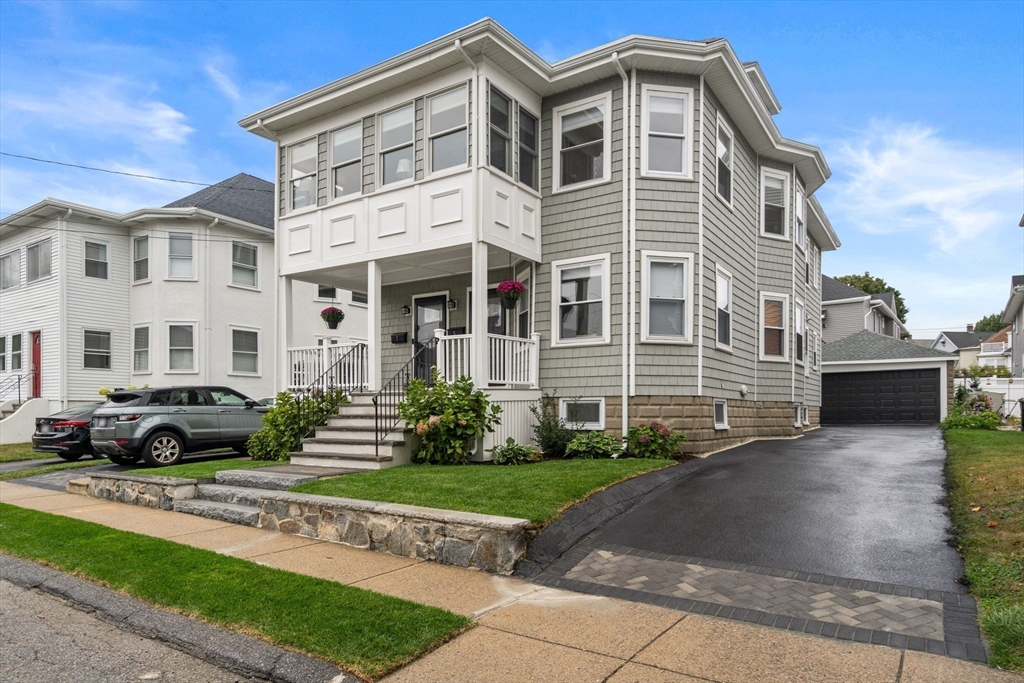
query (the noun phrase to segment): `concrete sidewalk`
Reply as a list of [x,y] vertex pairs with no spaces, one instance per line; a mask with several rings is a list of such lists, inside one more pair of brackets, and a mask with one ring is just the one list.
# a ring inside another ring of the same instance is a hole
[[386,678],[387,682],[454,681],[524,681],[694,682],[865,683],[1021,683],[1024,678],[954,659],[878,646],[823,638],[605,598],[546,588],[516,579],[502,577],[181,514],[131,506],[0,481],[0,502],[90,521],[251,560],[269,566],[352,585],[473,616],[480,625]]

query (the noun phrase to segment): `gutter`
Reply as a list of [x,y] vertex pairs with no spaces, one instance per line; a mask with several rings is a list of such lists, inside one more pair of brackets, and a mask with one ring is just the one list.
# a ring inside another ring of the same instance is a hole
[[622,317],[623,325],[621,342],[622,354],[622,387],[622,443],[625,448],[629,424],[629,349],[627,345],[627,336],[632,327],[627,311],[630,284],[626,277],[627,263],[629,256],[629,180],[630,176],[628,172],[632,170],[632,115],[633,101],[630,95],[632,91],[630,80],[619,60],[617,51],[610,57],[622,81],[623,107],[622,133],[623,142],[630,151],[628,158],[629,169],[623,169],[621,182],[622,192],[622,266],[623,270],[622,287]]

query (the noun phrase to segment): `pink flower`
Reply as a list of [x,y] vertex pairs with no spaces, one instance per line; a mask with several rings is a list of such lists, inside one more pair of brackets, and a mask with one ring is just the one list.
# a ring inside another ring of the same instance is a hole
[[663,425],[659,424],[654,428],[660,436],[664,437],[668,437],[671,433],[669,429]]
[[638,440],[642,444],[646,444],[650,443],[651,439],[651,435],[647,433],[643,433],[639,435]]
[[458,422],[459,426],[465,426],[467,425],[467,421],[464,419],[460,419]]
[[501,298],[518,298],[525,292],[525,287],[519,282],[515,280],[507,280],[500,283],[497,287],[497,292]]
[[425,423],[421,422],[416,425],[415,431],[421,437],[426,435],[429,430],[429,426]]
[[430,428],[435,428],[440,424],[441,420],[440,416],[430,416],[428,420],[428,424]]

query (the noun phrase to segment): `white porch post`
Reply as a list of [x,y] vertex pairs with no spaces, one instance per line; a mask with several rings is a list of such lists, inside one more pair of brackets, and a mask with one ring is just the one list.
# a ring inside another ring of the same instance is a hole
[[489,360],[487,332],[488,266],[488,244],[475,240],[472,245],[472,299],[471,310],[472,332],[472,377],[477,388],[486,387],[489,382]]
[[540,344],[541,335],[535,332],[530,335],[532,344],[530,360],[531,364],[530,371],[530,376],[531,388],[536,389],[540,387],[539,378],[539,358],[541,345]]
[[293,292],[293,279],[287,276],[280,276],[278,280],[277,296],[278,318],[279,323],[277,330],[276,347],[278,375],[275,382],[276,392],[287,391],[292,381],[288,350],[290,346],[290,341],[293,322],[292,300]]
[[367,263],[367,287],[368,297],[367,310],[368,316],[367,327],[368,376],[367,387],[368,391],[376,391],[380,389],[382,378],[382,360],[381,351],[382,347],[381,330],[381,278],[380,267],[376,261],[372,260]]

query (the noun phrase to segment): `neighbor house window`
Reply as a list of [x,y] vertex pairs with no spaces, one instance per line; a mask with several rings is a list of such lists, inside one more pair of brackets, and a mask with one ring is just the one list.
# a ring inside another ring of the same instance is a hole
[[239,373],[254,374],[258,373],[258,332],[251,330],[232,329],[232,372]]
[[809,406],[805,405],[801,407],[801,420],[802,424],[806,426],[810,424],[809,417]]
[[558,301],[558,315],[554,316],[553,337],[560,343],[596,343],[609,341],[608,302],[610,294],[609,272],[609,256],[574,259],[553,263]]
[[689,322],[691,307],[690,286],[692,266],[692,256],[688,254],[643,251],[642,289],[645,293],[643,301],[642,320],[642,341],[687,342],[691,339]]
[[108,279],[108,246],[104,243],[84,241],[84,273],[86,277],[102,279]]
[[729,428],[727,402],[725,399],[715,399],[713,403],[714,413],[714,428],[720,430]]
[[561,398],[560,403],[560,415],[570,429],[584,431],[604,429],[604,398]]
[[137,282],[149,280],[150,276],[149,271],[149,236],[135,237],[133,243],[133,281]]
[[0,290],[3,290],[19,286],[20,282],[20,251],[15,251],[0,257]]
[[804,308],[802,303],[798,302],[795,305],[795,360],[799,363],[803,364],[805,356],[805,349]]
[[51,273],[51,240],[47,239],[30,246],[26,249],[27,271],[27,282],[31,283],[38,280],[50,277]]
[[353,304],[368,305],[368,294],[365,292],[352,291],[351,300]]
[[762,358],[775,359],[786,359],[786,320],[788,304],[788,299],[785,295],[761,294],[761,354]]
[[732,131],[720,118],[718,124],[716,154],[717,158],[716,175],[716,181],[717,195],[731,205],[733,167],[734,161],[734,137]]
[[318,288],[317,293],[317,299],[335,299],[337,294],[336,288],[331,286],[317,285]]
[[539,120],[520,106],[519,111],[519,135],[518,178],[521,183],[535,190],[539,187],[538,161],[539,145]]
[[428,101],[429,121],[429,148],[431,173],[454,167],[464,166],[468,163],[467,86],[462,86],[456,89],[431,97]]
[[194,359],[194,325],[188,324],[170,324],[168,330],[169,371],[194,371],[195,367]]
[[150,328],[146,326],[134,328],[133,341],[133,371],[136,373],[146,373],[150,372]]
[[489,124],[490,128],[489,143],[489,162],[491,166],[499,170],[507,175],[511,175],[511,148],[512,104],[510,99],[492,86],[489,91]]
[[258,246],[237,242],[232,242],[232,283],[238,285],[254,288],[258,286]]
[[0,336],[0,372],[5,372],[7,369],[7,340],[6,336]]
[[806,235],[805,210],[804,191],[797,185],[795,192],[795,234],[796,244],[804,250],[806,247]]
[[763,234],[786,237],[786,201],[788,176],[767,171],[762,171],[762,184],[761,229]]
[[732,277],[728,272],[719,268],[716,272],[716,297],[717,319],[717,345],[731,348],[732,316]]
[[554,159],[555,167],[556,190],[578,184],[610,179],[610,128],[606,120],[611,107],[610,94],[583,103],[570,105],[554,110],[556,153]]
[[170,232],[168,239],[168,277],[189,279],[193,277],[193,237],[191,233],[180,233]]
[[643,172],[648,175],[656,175],[672,177],[687,177],[691,175],[688,131],[690,90],[651,88],[645,85],[643,89],[645,109],[646,113],[642,123],[644,144],[643,149]]
[[380,149],[381,183],[385,185],[414,178],[414,105],[410,104],[380,116]]
[[291,210],[316,205],[317,140],[312,139],[289,148],[289,177],[291,204]]
[[362,174],[361,162],[362,152],[362,126],[361,122],[333,132],[331,136],[332,147],[331,156],[333,188],[333,197],[337,198],[361,192]]
[[84,330],[84,352],[83,363],[85,369],[111,369],[111,332]]
[[10,369],[13,371],[22,369],[22,334],[13,334],[11,337],[11,346]]

